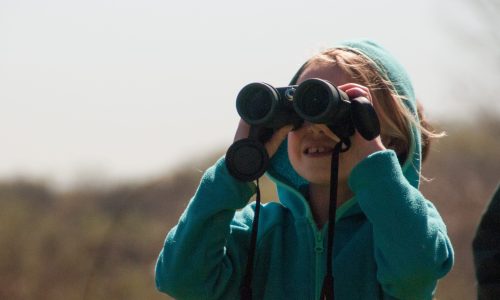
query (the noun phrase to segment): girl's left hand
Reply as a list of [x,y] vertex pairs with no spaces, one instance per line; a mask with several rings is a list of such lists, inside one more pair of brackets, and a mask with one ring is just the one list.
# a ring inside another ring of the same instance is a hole
[[[355,131],[355,134],[351,138],[351,147],[348,151],[351,156],[353,166],[354,166],[369,155],[378,151],[384,150],[386,149],[382,142],[380,135],[370,141],[363,138],[359,133],[360,132]],[[373,103],[369,89],[366,87],[358,84],[352,83],[348,83],[337,87],[348,95],[350,99],[361,97],[365,98],[373,104]]]

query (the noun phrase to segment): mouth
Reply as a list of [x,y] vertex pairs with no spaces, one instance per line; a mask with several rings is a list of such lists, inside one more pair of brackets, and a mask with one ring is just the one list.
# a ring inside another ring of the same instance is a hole
[[326,156],[330,156],[333,151],[333,147],[327,146],[309,146],[311,147],[306,147],[304,151],[303,152],[306,156],[313,157],[319,157]]

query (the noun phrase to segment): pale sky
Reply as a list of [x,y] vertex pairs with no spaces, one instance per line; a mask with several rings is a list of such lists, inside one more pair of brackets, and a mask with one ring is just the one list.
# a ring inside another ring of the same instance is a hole
[[312,54],[348,38],[367,37],[379,42],[392,52],[406,67],[431,120],[447,117],[468,115],[472,108],[487,102],[474,97],[480,87],[482,95],[493,95],[500,79],[498,50],[483,40],[490,34],[483,16],[467,0],[371,1],[261,1],[218,0],[214,1],[136,1],[0,0],[0,178],[31,177],[43,179],[60,186],[67,186],[90,174],[99,180],[136,179],[167,173],[169,169],[230,145],[238,120],[234,104],[236,94],[247,82],[262,81],[278,86],[286,85],[299,66]]

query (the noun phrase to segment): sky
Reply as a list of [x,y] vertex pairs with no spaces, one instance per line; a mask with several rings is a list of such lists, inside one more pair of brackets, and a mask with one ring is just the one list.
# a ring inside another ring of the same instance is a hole
[[164,174],[181,165],[196,169],[196,159],[228,147],[232,141],[238,120],[234,104],[237,93],[247,83],[258,81],[278,86],[286,85],[299,66],[310,56],[345,39],[365,37],[377,41],[392,52],[407,69],[430,119],[465,118],[480,107],[500,111],[495,95],[500,77],[500,56],[494,41],[499,39],[489,20],[498,16],[498,7],[487,1],[448,0],[399,1],[395,0],[361,1],[261,1],[216,0],[212,1],[136,1],[0,0],[0,178],[36,178],[64,188],[84,180],[105,181],[138,179]]

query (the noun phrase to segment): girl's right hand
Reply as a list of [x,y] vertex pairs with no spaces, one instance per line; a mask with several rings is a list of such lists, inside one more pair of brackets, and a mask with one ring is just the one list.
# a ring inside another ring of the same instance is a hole
[[[275,132],[269,141],[265,143],[265,147],[267,151],[270,158],[275,154],[281,144],[287,136],[289,132],[293,129],[293,125],[288,125],[281,128]],[[243,139],[248,137],[250,129],[250,125],[245,122],[244,120],[240,119],[238,127],[236,131],[235,136],[233,142]]]

